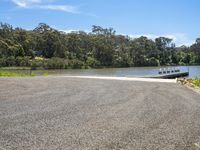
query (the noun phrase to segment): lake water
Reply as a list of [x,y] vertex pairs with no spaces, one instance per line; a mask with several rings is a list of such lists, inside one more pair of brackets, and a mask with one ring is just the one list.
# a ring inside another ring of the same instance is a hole
[[[74,75],[89,76],[87,75],[94,76],[110,76],[121,77],[132,76],[136,77],[145,76],[158,75],[158,70],[159,72],[160,67],[131,67],[129,68],[114,68],[96,69],[77,69],[59,70],[47,70],[48,74],[68,75]],[[183,66],[179,66],[178,68],[182,71],[180,72],[184,72],[189,70],[189,77],[187,78],[193,78],[200,77],[200,66],[187,66],[189,67]],[[35,73],[40,74],[44,72],[45,71],[42,71],[36,70]],[[169,67],[162,67],[165,68],[171,68]]]
[[[92,76],[105,76],[124,77],[129,76],[136,77],[147,76],[158,75],[158,70],[159,72],[160,67],[132,67],[128,68],[113,68],[95,69],[76,69],[58,70],[36,70],[32,71],[33,73],[41,75],[40,74],[48,73],[50,75],[67,75]],[[200,77],[200,66],[188,66],[190,67],[184,66],[180,66],[176,68],[178,68],[182,71],[180,72],[184,72],[189,70],[189,77],[187,78],[193,78]],[[12,72],[24,73],[28,73],[31,71],[27,70],[12,70]],[[169,67],[162,67],[165,68],[171,68]],[[4,70],[7,71],[9,70]],[[10,69],[9,71],[11,71]]]

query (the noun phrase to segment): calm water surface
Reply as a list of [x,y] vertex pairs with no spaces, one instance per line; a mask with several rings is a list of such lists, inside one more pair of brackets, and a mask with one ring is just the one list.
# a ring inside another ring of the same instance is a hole
[[[159,72],[160,67],[132,67],[128,68],[114,68],[96,69],[76,69],[58,70],[36,70],[32,71],[33,73],[41,75],[42,74],[47,73],[50,75],[63,75],[90,76],[108,76],[121,77],[125,77],[129,76],[136,77],[147,76],[158,75],[158,70]],[[189,67],[183,66],[179,66],[178,68],[182,71],[180,72],[184,72],[189,70],[189,74],[190,73],[188,78],[193,78],[200,77],[200,66],[187,66]],[[23,73],[28,73],[31,71],[27,70],[12,70],[12,72]],[[165,68],[171,68],[169,67],[162,67]],[[11,71],[10,69],[9,71]]]
[[[48,74],[68,75],[73,75],[90,76],[113,76],[118,77],[135,76],[135,77],[146,76],[157,75],[160,68],[161,67],[133,67],[129,68],[114,68],[96,69],[79,69],[57,70],[47,70]],[[188,71],[188,69],[190,74],[188,78],[193,78],[200,77],[200,66],[187,66],[189,67],[183,66],[179,66],[178,68],[182,71],[180,72]],[[45,71],[41,71],[37,70],[34,72],[40,74],[44,72]],[[163,68],[165,68],[164,66]],[[169,68],[168,66],[167,68]]]

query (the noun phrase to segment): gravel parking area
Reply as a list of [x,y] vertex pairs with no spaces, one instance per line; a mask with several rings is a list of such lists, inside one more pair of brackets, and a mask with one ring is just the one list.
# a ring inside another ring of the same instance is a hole
[[52,77],[24,77],[22,78],[0,78],[0,149],[4,150],[13,150],[17,149],[24,150],[34,149],[49,150],[61,149],[66,150],[93,150],[102,149],[145,150],[197,150],[200,143],[200,95],[185,87],[175,83],[164,83],[111,80]]

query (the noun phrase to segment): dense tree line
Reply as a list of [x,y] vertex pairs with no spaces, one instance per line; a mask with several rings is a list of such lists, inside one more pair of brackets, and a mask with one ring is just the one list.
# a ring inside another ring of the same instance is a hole
[[46,24],[41,23],[33,30],[26,30],[19,28],[14,28],[10,25],[5,23],[0,23],[0,67],[9,66],[17,66],[40,67],[48,69],[62,69],[73,68],[118,67],[143,66],[177,65],[200,64],[200,38],[197,39],[195,43],[189,47],[183,46],[177,48],[170,38],[160,37],[153,40],[143,36],[139,38],[131,39],[129,36],[117,35],[113,28],[103,28],[99,26],[93,26],[91,32],[87,33],[82,31],[67,33],[62,32],[52,28]]

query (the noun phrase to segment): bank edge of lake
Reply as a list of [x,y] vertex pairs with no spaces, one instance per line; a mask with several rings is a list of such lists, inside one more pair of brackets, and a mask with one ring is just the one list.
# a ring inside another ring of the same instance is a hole
[[178,79],[178,81],[176,82],[180,83],[190,89],[198,93],[199,95],[200,93],[200,87],[194,84],[194,81],[195,79],[190,80],[192,79]]

